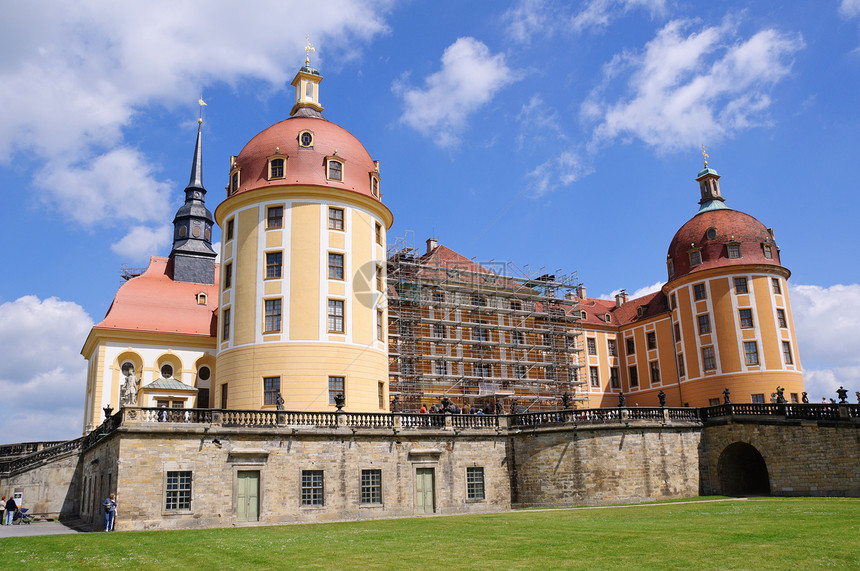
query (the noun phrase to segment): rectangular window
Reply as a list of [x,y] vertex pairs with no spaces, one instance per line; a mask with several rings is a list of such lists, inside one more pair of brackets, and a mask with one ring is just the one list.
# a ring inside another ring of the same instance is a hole
[[376,287],[377,291],[382,292],[384,291],[384,276],[383,269],[381,265],[376,265]]
[[706,299],[707,295],[705,283],[694,284],[694,299],[698,301],[699,300]]
[[626,339],[626,344],[627,354],[630,355],[635,354],[635,342],[633,338],[630,338]]
[[727,250],[728,258],[733,259],[741,258],[741,253],[740,244],[727,244]]
[[709,314],[704,314],[697,316],[699,332],[700,335],[710,333],[711,331],[709,316]]
[[334,230],[344,230],[344,210],[340,208],[330,207],[329,212],[328,228]]
[[443,376],[447,374],[447,363],[443,360],[437,360],[435,363],[435,367],[436,375]]
[[764,404],[765,402],[764,398],[764,394],[751,394],[751,402],[754,404]]
[[635,365],[634,366],[629,367],[629,372],[630,388],[637,387],[639,386],[638,378],[638,371]]
[[744,347],[745,361],[746,365],[759,365],[759,360],[756,341],[746,341],[743,343]]
[[614,339],[609,339],[608,341],[607,339],[608,352],[609,356],[615,356],[617,355],[617,351],[616,342]]
[[386,403],[385,394],[385,383],[379,380],[378,385],[378,407],[384,411]]
[[697,250],[695,251],[689,252],[689,256],[690,266],[693,267],[701,265],[702,261],[701,252]]
[[328,376],[328,387],[329,405],[335,405],[335,397],[339,394],[345,396],[345,377],[339,376]]
[[283,227],[283,208],[284,207],[280,206],[267,207],[267,229],[277,229]]
[[487,305],[487,299],[483,296],[477,295],[473,295],[471,299],[471,304],[475,306],[482,307],[483,307]]
[[265,318],[265,326],[264,333],[273,333],[281,331],[281,299],[274,299],[270,300],[264,300]]
[[433,327],[433,336],[436,338],[445,338],[445,325],[437,323]]
[[337,253],[328,253],[328,278],[333,279],[342,280],[344,276],[344,255]]
[[191,510],[192,476],[192,471],[167,471],[166,486],[165,511]]
[[672,310],[676,309],[677,305],[676,296],[675,292],[670,295],[670,307]]
[[673,276],[674,272],[675,274],[674,267],[674,261],[670,258],[667,262],[668,273],[669,277]]
[[232,285],[232,263],[227,263],[224,267],[224,280],[223,289],[229,289]]
[[511,310],[520,311],[522,308],[522,304],[518,301],[511,301],[510,304],[510,308]]
[[301,505],[306,506],[320,506],[324,505],[323,501],[324,497],[324,493],[323,470],[303,470],[301,473]]
[[264,405],[273,405],[277,404],[277,397],[280,393],[280,377],[263,377],[263,385]]
[[512,344],[516,345],[520,345],[524,344],[524,336],[522,332],[520,331],[513,331],[512,334]]
[[526,377],[526,371],[525,366],[521,365],[516,365],[515,368],[515,374],[517,379],[525,379]]
[[377,244],[382,245],[382,225],[378,223],[375,223],[375,240]]
[[748,293],[748,286],[746,277],[735,277],[733,281],[734,281],[735,294],[744,294]]
[[659,365],[657,361],[653,361],[649,363],[650,369],[650,379],[652,384],[660,384],[661,380],[660,379]]
[[791,343],[788,341],[782,341],[782,345],[784,360],[786,364],[792,364],[793,362],[791,348]]
[[592,355],[596,355],[597,354],[596,345],[596,339],[592,338],[587,338],[587,348],[588,354]]
[[620,388],[619,375],[618,367],[610,367],[610,387],[614,389]]
[[702,354],[702,358],[703,366],[704,370],[716,370],[715,352],[713,347],[703,347],[701,350]]
[[361,504],[382,504],[381,483],[381,470],[374,469],[372,470],[361,470],[360,481],[360,497]]
[[[483,342],[489,342],[489,334],[488,330],[482,327],[475,328],[475,340]],[[483,325],[487,322],[483,321],[478,322]]]
[[485,500],[484,472],[483,467],[466,467],[467,498],[469,500]]
[[648,332],[647,335],[647,345],[649,350],[651,350],[656,349],[657,345],[656,334],[655,332]]
[[773,258],[772,247],[768,244],[763,244],[763,249],[764,257],[767,259],[771,259]]
[[343,333],[344,331],[344,300],[336,300],[328,299],[328,332]]
[[744,309],[739,309],[739,319],[741,328],[753,328],[753,319],[752,312],[750,308]]
[[230,308],[227,308],[222,311],[222,341],[229,340],[230,336],[230,326],[231,312]]
[[777,308],[776,311],[778,322],[779,328],[787,328],[787,324],[785,311],[783,309]]
[[328,160],[328,177],[330,180],[341,181],[343,180],[343,165],[340,161],[332,160]]
[[282,252],[268,252],[266,255],[266,278],[269,279],[281,278],[282,274]]
[[674,327],[675,339],[676,343],[681,341],[681,335],[679,323],[674,323]]
[[679,354],[677,355],[678,367],[678,371],[680,376],[685,376],[685,365],[683,357],[683,354]]
[[490,378],[492,375],[491,370],[491,366],[488,364],[477,364],[476,367],[476,376],[480,378]]
[[384,314],[382,310],[377,310],[376,325],[377,340],[384,341]]
[[589,372],[590,382],[591,386],[596,388],[600,386],[599,379],[599,372],[598,367],[592,366],[589,368]]
[[270,179],[283,178],[284,176],[284,158],[275,158],[270,161]]
[[720,404],[720,399],[718,398],[710,398],[709,401],[709,406],[713,407],[714,406],[719,406]]
[[772,289],[773,293],[777,294],[781,294],[781,289],[780,282],[778,278],[772,278]]
[[227,223],[226,228],[226,241],[229,241],[233,239],[234,235],[234,228],[235,224],[234,223],[234,219],[230,219]]

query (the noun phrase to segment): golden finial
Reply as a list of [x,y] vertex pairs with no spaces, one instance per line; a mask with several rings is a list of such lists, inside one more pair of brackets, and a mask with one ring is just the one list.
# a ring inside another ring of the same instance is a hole
[[309,53],[314,52],[315,52],[315,48],[312,45],[310,41],[309,36],[306,36],[307,46],[304,48],[306,52],[305,66],[309,66],[310,62],[309,57]]
[[707,168],[708,166],[708,160],[709,156],[707,152],[706,151],[706,147],[703,143],[702,146],[702,154],[704,161],[704,167]]

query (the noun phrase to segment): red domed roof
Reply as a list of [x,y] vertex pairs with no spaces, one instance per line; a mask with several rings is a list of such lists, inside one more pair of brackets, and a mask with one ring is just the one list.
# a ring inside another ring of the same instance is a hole
[[[717,267],[750,264],[761,264],[781,267],[778,250],[772,234],[763,224],[753,217],[744,213],[726,208],[720,208],[699,213],[682,226],[675,235],[669,247],[668,256],[673,262],[674,272],[668,276],[670,280],[677,279],[687,274]],[[698,249],[701,254],[701,263],[691,267],[690,252]],[[740,257],[730,258],[728,246],[737,244],[740,249]],[[766,246],[769,246],[771,258],[766,258]]]
[[[295,116],[275,124],[259,133],[247,143],[238,156],[234,165],[240,169],[239,193],[272,186],[308,185],[347,190],[375,198],[371,189],[371,173],[376,172],[376,167],[368,152],[356,137],[341,127],[322,118],[302,116]],[[268,158],[275,154],[287,155],[283,178],[268,180]],[[327,180],[325,158],[336,155],[343,163],[343,181]],[[306,130],[312,131],[313,140],[312,147],[300,147],[299,134]]]

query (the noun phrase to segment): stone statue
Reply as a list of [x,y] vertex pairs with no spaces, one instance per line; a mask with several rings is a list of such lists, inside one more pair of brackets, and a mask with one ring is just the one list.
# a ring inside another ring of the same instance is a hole
[[284,406],[285,402],[281,394],[279,392],[276,398],[276,406],[278,411],[282,411],[285,410]]
[[390,407],[390,411],[393,412],[400,412],[400,406],[399,395],[395,395],[392,400]]
[[723,398],[724,404],[731,404],[730,388],[726,387],[723,392]]
[[618,407],[621,408],[626,406],[626,398],[623,392],[619,392],[619,400]]
[[836,390],[839,400],[839,404],[847,404],[847,392],[849,391],[842,386],[840,386],[840,388]]
[[855,391],[855,395],[857,399],[859,405],[860,403],[860,391]]
[[808,395],[806,391],[803,391],[802,396],[802,403],[807,404],[809,403]]
[[666,393],[662,390],[660,391],[659,392],[657,396],[658,396],[659,403],[661,407],[665,407],[666,403]]
[[776,392],[776,403],[779,404],[784,404],[787,402],[784,396],[784,387],[778,386],[777,385]]
[[569,392],[565,392],[561,397],[563,409],[566,410],[570,409],[572,404],[572,398]]
[[137,405],[137,384],[133,365],[129,364],[123,368],[125,373],[125,380],[123,384],[120,388],[120,405],[135,406]]
[[337,411],[341,411],[343,409],[345,402],[345,398],[343,394],[341,393],[337,393],[334,398]]

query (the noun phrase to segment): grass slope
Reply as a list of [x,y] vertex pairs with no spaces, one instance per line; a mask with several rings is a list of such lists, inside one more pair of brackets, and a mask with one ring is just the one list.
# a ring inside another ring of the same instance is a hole
[[590,569],[711,569],[860,568],[860,500],[848,499],[763,499],[552,510],[534,510],[497,514],[388,520],[362,522],[200,530],[105,533],[0,539],[0,569],[21,566],[42,569],[231,569],[240,567],[346,569],[471,568],[544,569],[582,567]]

